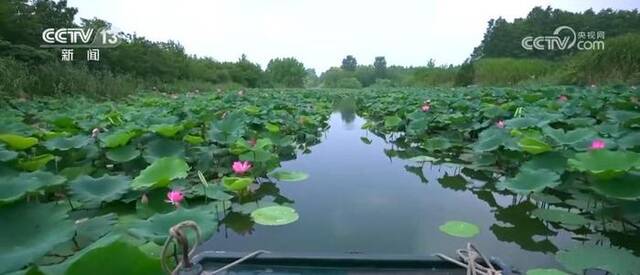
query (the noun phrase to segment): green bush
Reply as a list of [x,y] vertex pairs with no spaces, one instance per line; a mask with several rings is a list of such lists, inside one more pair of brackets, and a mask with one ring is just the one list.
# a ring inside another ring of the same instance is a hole
[[525,59],[503,58],[484,58],[474,62],[474,83],[481,85],[494,85],[499,86],[514,85],[524,81],[530,81],[542,78],[557,71],[559,65],[555,62],[538,59]]
[[412,86],[453,86],[456,76],[458,69],[454,67],[422,67],[415,70],[408,83]]
[[339,80],[337,83],[337,87],[340,88],[356,89],[362,87],[362,84],[354,77],[347,77],[349,78],[344,78]]
[[605,50],[594,50],[584,51],[572,57],[569,61],[562,79],[564,83],[573,84],[640,84],[640,34],[628,34],[605,40]]

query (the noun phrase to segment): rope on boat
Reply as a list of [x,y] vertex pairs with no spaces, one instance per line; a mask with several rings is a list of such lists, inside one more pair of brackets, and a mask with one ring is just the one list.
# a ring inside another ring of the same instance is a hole
[[237,260],[222,267],[211,272],[204,271],[200,274],[203,275],[210,275],[217,274],[228,269],[233,267],[249,259],[257,256],[264,253],[270,253],[269,251],[265,250],[257,250]]
[[[163,270],[168,274],[176,275],[183,268],[191,268],[193,265],[190,260],[194,253],[198,244],[201,242],[201,231],[197,224],[194,221],[188,220],[175,225],[169,229],[169,236],[163,245],[160,259]],[[179,261],[175,269],[171,270],[168,266],[166,261],[168,248],[170,244],[174,239],[182,249],[182,261]],[[193,230],[196,234],[196,241],[190,251],[187,235],[182,230],[187,228]]]
[[[453,263],[467,269],[467,275],[502,275],[502,271],[496,270],[490,261],[471,243],[467,243],[467,249],[459,249],[456,251],[457,255],[461,258],[462,262],[459,261],[441,253],[434,254],[438,257],[442,259]],[[487,266],[485,266],[481,263],[477,261],[480,257]]]

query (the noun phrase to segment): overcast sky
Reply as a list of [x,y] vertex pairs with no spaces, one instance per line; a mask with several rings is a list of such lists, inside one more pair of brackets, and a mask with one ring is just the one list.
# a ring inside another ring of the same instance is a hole
[[385,56],[388,64],[411,66],[425,65],[430,58],[436,59],[436,64],[458,64],[468,57],[481,40],[489,19],[501,16],[509,20],[525,16],[535,6],[548,6],[573,11],[583,11],[591,7],[596,11],[604,8],[625,9],[640,8],[640,0],[602,1],[577,0],[561,1],[506,0],[502,1],[410,0],[377,1],[373,0],[226,0],[69,0],[69,5],[79,8],[78,17],[87,18],[97,17],[109,21],[119,30],[144,36],[152,40],[177,40],[183,45],[188,53],[211,57],[221,61],[236,61],[244,52],[251,61],[260,63],[264,69],[271,58],[292,56],[303,62],[307,68],[315,68],[319,73],[333,66],[338,66],[345,55],[353,54],[360,64],[371,64],[376,56]]

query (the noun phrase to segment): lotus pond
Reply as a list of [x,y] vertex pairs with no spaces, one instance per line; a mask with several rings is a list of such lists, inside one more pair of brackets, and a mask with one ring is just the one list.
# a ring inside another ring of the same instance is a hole
[[185,220],[197,221],[207,240],[200,249],[248,252],[258,249],[297,253],[348,253],[430,255],[437,252],[451,254],[470,240],[488,254],[531,274],[581,273],[583,269],[598,268],[617,274],[640,274],[640,92],[630,87],[600,88],[548,87],[520,89],[502,88],[344,90],[251,90],[245,93],[189,93],[181,95],[145,94],[111,102],[98,102],[80,97],[3,102],[0,134],[0,273],[31,274],[161,274],[159,253],[171,226]]

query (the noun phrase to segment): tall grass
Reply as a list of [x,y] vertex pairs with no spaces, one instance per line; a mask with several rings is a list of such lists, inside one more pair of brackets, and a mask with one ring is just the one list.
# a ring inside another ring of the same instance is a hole
[[640,34],[628,34],[606,40],[604,50],[594,50],[584,51],[576,55],[570,59],[562,79],[564,83],[588,85],[589,84],[640,84]]
[[456,75],[459,69],[455,67],[434,67],[430,68],[426,67],[416,69],[411,77],[408,82],[409,86],[453,86],[455,81]]
[[473,63],[474,71],[474,83],[479,85],[506,86],[515,85],[522,82],[531,82],[543,78],[557,71],[560,66],[558,63],[537,59],[493,58],[483,58]]

